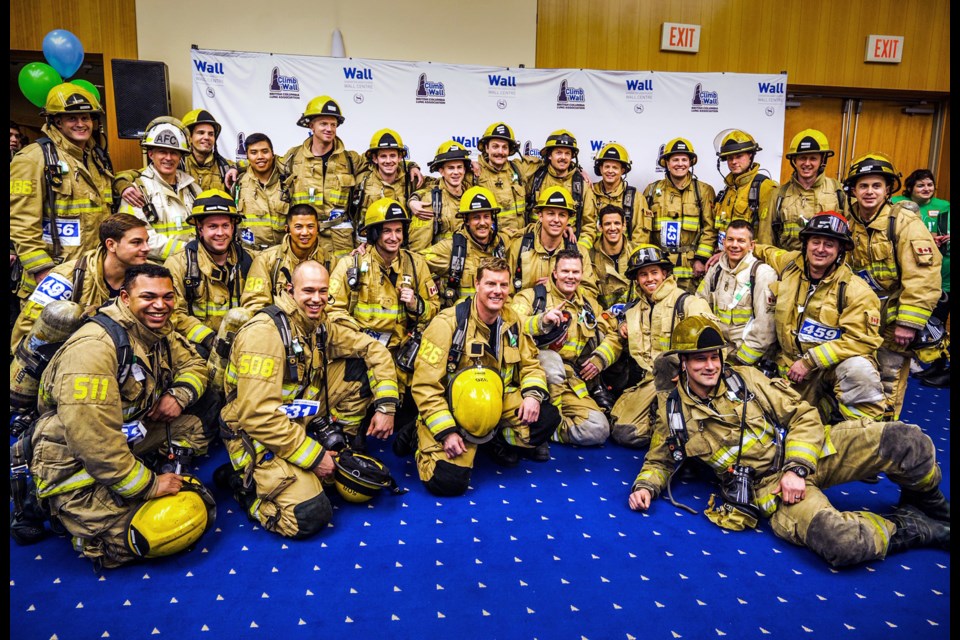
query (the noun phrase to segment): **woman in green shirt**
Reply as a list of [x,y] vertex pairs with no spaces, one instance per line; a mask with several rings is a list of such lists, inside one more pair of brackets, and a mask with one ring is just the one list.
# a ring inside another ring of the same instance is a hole
[[[950,267],[950,202],[935,197],[936,185],[932,172],[927,169],[918,169],[909,175],[904,182],[903,195],[893,197],[892,202],[910,199],[919,206],[921,218],[931,233],[943,257],[942,272],[942,288],[944,293],[932,315],[946,323],[949,313]],[[949,359],[942,355],[932,366],[918,375],[923,385],[937,387],[945,387],[949,385]]]

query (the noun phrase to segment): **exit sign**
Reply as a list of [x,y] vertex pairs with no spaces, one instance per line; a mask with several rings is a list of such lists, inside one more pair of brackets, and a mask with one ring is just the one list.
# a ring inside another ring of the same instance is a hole
[[696,53],[699,49],[699,45],[701,26],[699,25],[672,23],[662,23],[661,51],[675,51]]
[[900,63],[902,58],[903,44],[904,38],[900,36],[874,35],[869,35],[867,40],[865,62],[896,63]]

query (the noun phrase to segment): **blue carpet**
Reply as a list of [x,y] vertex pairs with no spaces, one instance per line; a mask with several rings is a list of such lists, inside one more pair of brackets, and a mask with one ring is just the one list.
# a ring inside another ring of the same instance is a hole
[[[647,514],[632,513],[626,505],[629,488],[642,462],[642,454],[612,444],[591,450],[551,445],[553,460],[501,470],[479,456],[471,490],[461,499],[437,499],[422,489],[412,460],[399,460],[378,441],[371,451],[387,463],[408,494],[397,497],[385,494],[362,506],[335,498],[334,525],[311,541],[291,542],[253,526],[225,493],[215,490],[219,508],[217,527],[186,555],[94,574],[90,563],[73,552],[65,539],[52,538],[32,547],[10,546],[10,637],[19,640],[110,638],[360,638],[553,639],[664,638],[948,638],[950,631],[950,555],[945,551],[921,549],[853,568],[833,570],[811,552],[775,538],[766,522],[757,532],[729,533],[660,499]],[[924,388],[911,379],[903,420],[920,424],[936,443],[944,475],[943,490],[949,496],[949,391]],[[827,491],[839,508],[890,511],[899,490],[885,478],[878,484],[851,483]],[[706,481],[675,485],[675,498],[702,511],[712,488]],[[198,476],[212,486],[212,471],[227,458],[220,446],[198,464]]]

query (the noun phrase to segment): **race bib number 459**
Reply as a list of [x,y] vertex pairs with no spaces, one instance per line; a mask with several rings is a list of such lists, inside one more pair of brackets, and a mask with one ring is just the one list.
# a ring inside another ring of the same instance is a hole
[[818,322],[811,319],[805,319],[800,328],[798,338],[800,342],[819,343],[835,340],[842,336],[842,329],[837,327],[832,327]]

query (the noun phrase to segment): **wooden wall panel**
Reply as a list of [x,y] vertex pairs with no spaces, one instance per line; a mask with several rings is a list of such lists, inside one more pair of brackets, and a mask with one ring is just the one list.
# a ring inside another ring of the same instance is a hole
[[[538,0],[537,66],[545,69],[558,67],[697,72],[777,73],[786,69],[790,84],[817,86],[948,93],[950,89],[950,0],[884,0],[841,2],[834,0],[680,0],[676,2],[624,0]],[[658,51],[662,22],[700,23],[702,30],[699,54]],[[868,34],[901,35],[906,39],[901,64],[868,64],[863,61]],[[624,46],[631,39],[637,44]]]
[[103,58],[105,85],[102,97],[106,103],[109,150],[116,170],[141,167],[141,156],[138,141],[116,138],[116,114],[111,104],[114,92],[111,64],[113,58],[138,59],[136,16],[135,3],[131,0],[44,0],[40,2],[32,0],[12,0],[10,7],[10,50],[33,50],[37,52],[36,62],[45,62],[42,51],[42,43],[45,35],[55,29],[65,29],[73,33],[83,45],[85,54],[101,54]]

